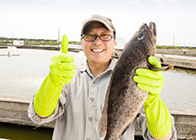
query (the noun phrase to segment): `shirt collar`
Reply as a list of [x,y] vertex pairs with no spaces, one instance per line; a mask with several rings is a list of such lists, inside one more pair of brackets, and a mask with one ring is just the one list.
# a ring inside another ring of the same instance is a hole
[[114,69],[116,62],[117,61],[113,58],[111,58],[111,60],[110,64],[106,70],[105,71],[105,72],[110,71],[112,71]]
[[[88,72],[89,75],[94,78],[94,77],[91,72],[87,62],[87,60],[79,66],[79,70],[81,73],[86,72]],[[103,73],[105,73],[109,71],[112,71],[114,69],[116,62],[117,61],[113,58],[111,58],[111,61],[109,66],[108,67]]]

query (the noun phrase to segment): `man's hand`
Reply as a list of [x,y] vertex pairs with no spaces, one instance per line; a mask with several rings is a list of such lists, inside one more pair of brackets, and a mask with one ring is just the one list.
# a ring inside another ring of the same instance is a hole
[[[164,78],[161,71],[154,71],[149,69],[139,68],[135,70],[137,75],[133,77],[133,79],[137,84],[138,88],[139,88],[150,93],[151,94],[155,95],[160,93],[163,87],[164,83]],[[160,68],[161,66],[161,65],[155,57],[151,56],[148,59],[149,63],[155,68]]]
[[[148,69],[140,68],[136,69],[136,71],[137,75],[133,77],[133,79],[137,84],[138,88],[148,92],[148,96],[144,104],[144,112],[146,116],[147,123],[147,127],[150,133],[154,139],[160,140],[164,139],[165,140],[171,139],[172,135],[172,124],[171,117],[167,110],[167,109],[164,104],[160,98],[159,94],[161,91],[164,83],[164,79],[161,71],[156,71]],[[155,68],[161,68],[161,65],[155,57],[150,56],[148,59],[149,63]]]
[[75,68],[74,59],[72,56],[73,55],[68,54],[68,40],[66,35],[64,35],[61,42],[61,49],[59,54],[55,55],[51,58],[50,67],[50,71],[49,75],[53,84],[56,85],[56,86],[70,83],[71,80],[75,73],[74,68]]
[[61,91],[63,85],[66,84],[70,83],[71,80],[75,73],[74,68],[75,68],[74,61],[73,57],[69,54],[67,53],[68,51],[68,40],[66,35],[64,35],[62,39],[61,46],[61,50],[59,54],[53,56],[51,59],[50,67],[50,71],[48,75],[47,75],[38,91],[36,93],[33,100],[33,106],[36,113],[41,117],[46,117],[52,114],[56,107]]

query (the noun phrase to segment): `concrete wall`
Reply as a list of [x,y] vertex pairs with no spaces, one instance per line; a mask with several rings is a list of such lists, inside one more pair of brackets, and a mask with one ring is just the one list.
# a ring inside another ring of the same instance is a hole
[[[38,126],[32,122],[28,117],[27,111],[30,100],[26,99],[9,98],[1,97],[0,98],[0,122],[23,125],[34,126]],[[170,110],[170,113],[174,116],[175,120],[175,124],[178,134],[178,139],[196,139],[196,111],[180,110]],[[46,124],[40,127],[48,127],[53,128],[54,126],[54,122],[48,124]],[[141,136],[141,132],[136,126],[136,134],[137,136]]]
[[175,65],[173,66],[178,67],[190,69],[196,69],[196,60],[186,59],[175,58],[171,57],[157,56],[156,58],[162,63],[160,64],[169,65]]
[[[176,57],[166,56],[163,54],[171,54],[171,52],[167,52],[167,50],[160,50],[162,51],[157,51],[157,54],[160,54],[155,57],[162,63],[160,64],[167,65],[174,65],[176,67],[191,69],[196,69],[196,59],[192,59],[180,58]],[[120,57],[121,53],[122,50],[115,49],[117,50],[115,52],[114,50],[112,57],[113,55],[113,57],[118,59]],[[176,53],[178,54],[179,53],[183,53],[183,51],[178,52],[176,49]],[[190,53],[191,53],[191,51],[187,51]],[[194,51],[195,52],[196,54],[196,51]],[[186,56],[188,55],[183,55]]]
[[158,49],[155,51],[159,54],[165,54],[176,55],[187,56],[191,56],[195,57],[196,55],[196,50],[186,49]]
[[[28,117],[28,111],[27,113],[29,102],[30,104],[30,100],[26,99],[12,98],[0,97],[0,122],[15,124],[21,125],[36,126],[38,126],[32,122]],[[53,127],[54,123],[53,121],[52,123],[46,124],[41,127]]]

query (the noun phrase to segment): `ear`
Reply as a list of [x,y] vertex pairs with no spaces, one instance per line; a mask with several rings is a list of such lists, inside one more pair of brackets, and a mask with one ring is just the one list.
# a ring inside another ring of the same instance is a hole
[[80,40],[82,45],[82,38]]
[[115,36],[114,41],[114,47],[117,45],[116,38]]
[[82,48],[83,50],[83,43],[84,43],[82,38],[80,39]]

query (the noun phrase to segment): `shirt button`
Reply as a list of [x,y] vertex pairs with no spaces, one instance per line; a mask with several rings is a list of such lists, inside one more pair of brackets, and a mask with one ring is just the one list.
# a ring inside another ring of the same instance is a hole
[[89,117],[88,119],[91,123],[93,120],[93,118]]
[[94,98],[92,97],[90,97],[91,102],[95,101],[94,100]]

